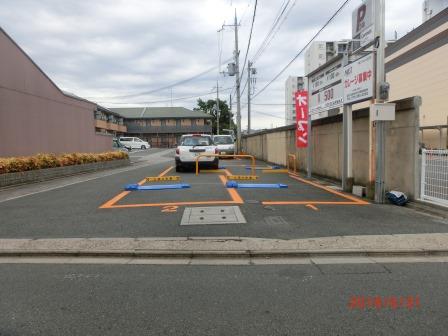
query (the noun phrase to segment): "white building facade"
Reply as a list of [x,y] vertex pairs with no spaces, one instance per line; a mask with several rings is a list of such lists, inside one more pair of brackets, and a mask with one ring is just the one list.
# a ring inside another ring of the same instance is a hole
[[285,83],[285,125],[294,124],[296,120],[295,105],[295,92],[299,90],[306,90],[307,86],[306,83],[306,79],[303,77],[293,76],[289,76]]
[[305,76],[322,65],[338,54],[344,52],[347,48],[348,42],[340,41],[342,42],[326,41],[314,41],[307,50],[305,54]]
[[425,22],[440,12],[444,9],[448,7],[448,0],[425,0],[423,2],[422,21]]

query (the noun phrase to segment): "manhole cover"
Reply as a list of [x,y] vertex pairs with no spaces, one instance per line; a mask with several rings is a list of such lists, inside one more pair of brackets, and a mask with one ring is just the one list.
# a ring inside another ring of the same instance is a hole
[[217,224],[231,224],[246,223],[246,221],[238,206],[226,206],[222,207],[204,207],[186,208],[183,214],[182,220],[180,225],[194,225]]

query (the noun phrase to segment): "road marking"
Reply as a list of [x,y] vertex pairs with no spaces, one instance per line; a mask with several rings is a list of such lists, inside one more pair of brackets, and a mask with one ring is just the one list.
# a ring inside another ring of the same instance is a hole
[[308,204],[305,206],[315,211],[319,211],[319,209],[315,206],[311,204]]
[[[115,204],[120,200],[130,193],[130,191],[126,191],[122,192],[116,196],[99,207],[100,209],[123,208],[150,207],[178,206],[195,205],[212,205],[235,204],[243,204],[244,202],[241,197],[235,189],[230,189],[226,188],[232,200],[227,200],[221,201],[217,200],[207,201],[180,202],[149,203],[131,204]],[[158,175],[159,178],[165,175],[175,167],[171,166]],[[219,175],[220,180],[225,187],[227,180],[223,175]],[[146,178],[137,183],[140,185],[144,184],[146,182]],[[232,175],[227,169],[223,169],[226,175]]]
[[361,200],[353,196],[348,195],[337,191],[328,187],[313,182],[299,177],[299,176],[293,173],[290,173],[289,176],[294,179],[299,181],[313,186],[322,189],[339,196],[352,201],[353,201],[354,203],[366,205],[371,203],[368,202],[363,200]]
[[178,208],[178,206],[164,206],[161,211],[162,212],[171,212],[169,213],[173,212],[177,212]]
[[122,192],[111,199],[99,207],[100,209],[104,209],[116,207],[114,204],[116,203],[126,196],[131,192],[129,191],[124,191]]
[[263,169],[262,172],[265,173],[287,173],[290,171],[287,169]]

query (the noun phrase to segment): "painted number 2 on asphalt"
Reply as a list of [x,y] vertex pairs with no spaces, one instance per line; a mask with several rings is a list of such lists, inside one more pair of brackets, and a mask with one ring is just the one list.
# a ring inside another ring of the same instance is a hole
[[177,212],[178,206],[166,206],[162,207],[161,213],[162,212]]

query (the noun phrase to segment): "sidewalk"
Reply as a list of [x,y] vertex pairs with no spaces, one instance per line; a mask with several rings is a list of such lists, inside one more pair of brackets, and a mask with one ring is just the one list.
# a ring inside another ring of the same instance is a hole
[[347,236],[285,240],[236,237],[210,238],[179,237],[175,238],[86,238],[50,239],[0,239],[0,257],[29,256],[114,257],[143,257],[148,258],[159,257],[300,257],[323,256],[345,256],[406,255],[413,256],[448,255],[448,233],[435,233],[433,234],[372,235],[364,236]]

